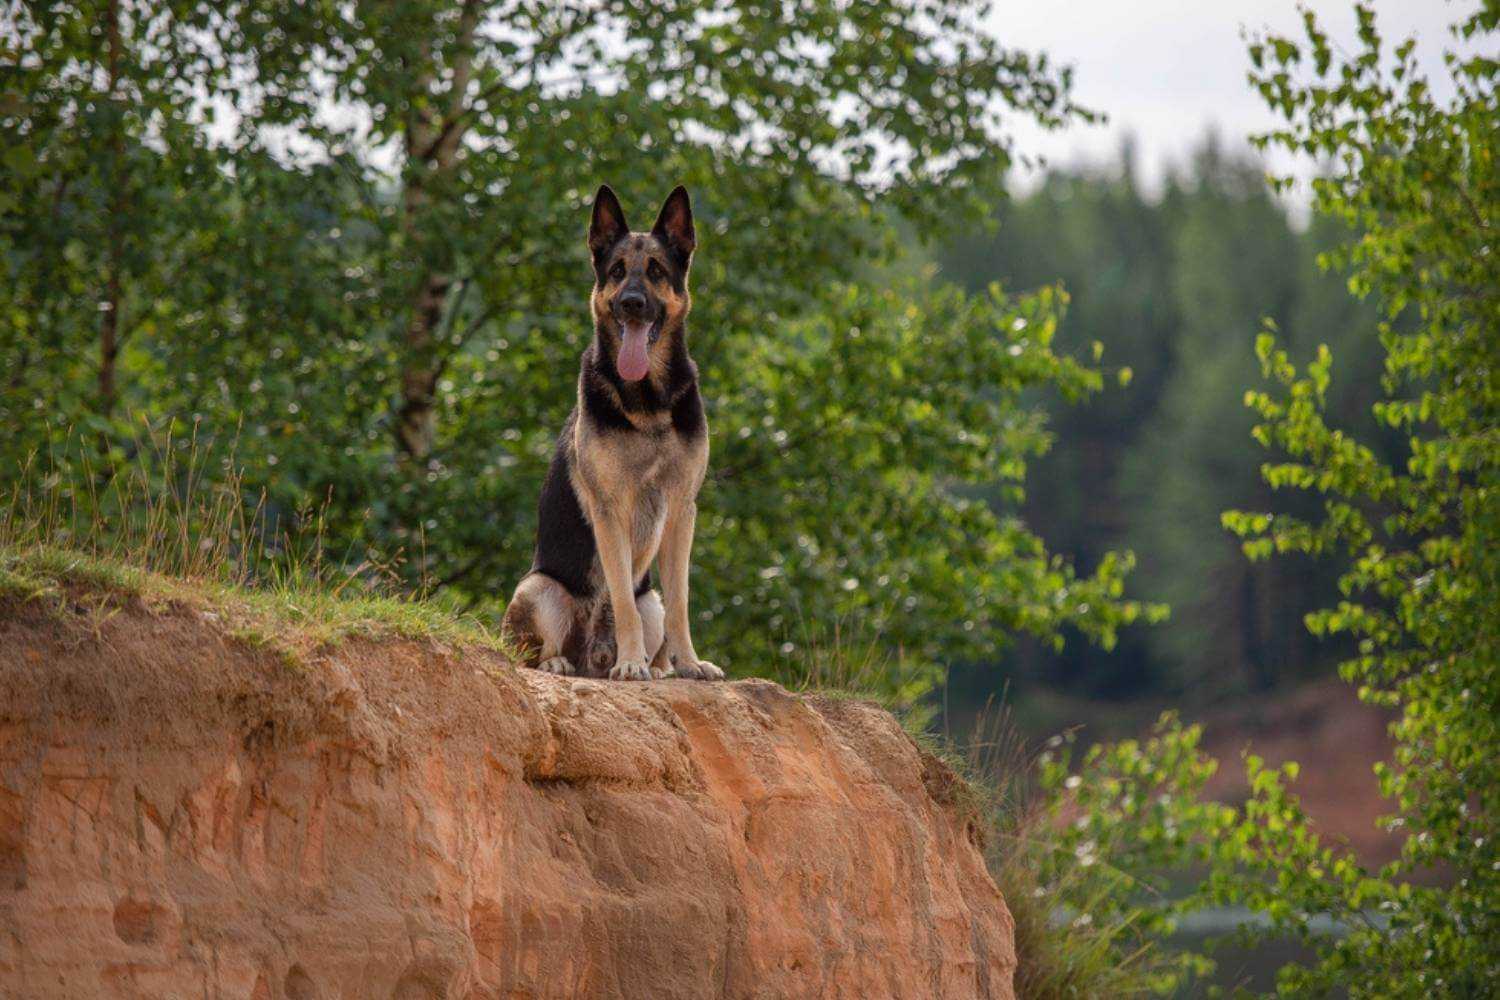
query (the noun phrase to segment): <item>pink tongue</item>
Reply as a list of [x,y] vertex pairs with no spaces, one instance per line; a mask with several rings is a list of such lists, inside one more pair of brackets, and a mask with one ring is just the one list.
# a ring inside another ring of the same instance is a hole
[[617,359],[617,370],[622,379],[629,381],[637,381],[645,377],[649,369],[649,362],[647,350],[647,338],[650,324],[624,324],[622,340]]

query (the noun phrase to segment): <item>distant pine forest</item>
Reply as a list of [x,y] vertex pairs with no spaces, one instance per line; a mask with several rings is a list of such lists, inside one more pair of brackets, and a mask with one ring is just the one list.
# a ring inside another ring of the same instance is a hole
[[1074,640],[1061,649],[1026,640],[1005,654],[998,673],[989,661],[954,668],[948,706],[959,724],[1005,684],[1014,698],[1041,687],[1088,699],[1160,698],[1201,706],[1329,675],[1349,646],[1309,635],[1302,616],[1336,598],[1336,565],[1301,556],[1251,563],[1220,521],[1225,509],[1306,510],[1309,498],[1274,494],[1259,474],[1267,453],[1250,434],[1256,421],[1241,396],[1262,379],[1253,341],[1263,321],[1273,323],[1291,352],[1305,360],[1326,343],[1337,360],[1328,407],[1339,423],[1383,444],[1387,458],[1401,454],[1405,441],[1375,423],[1370,408],[1379,397],[1383,350],[1369,332],[1377,323],[1377,309],[1350,296],[1345,277],[1318,267],[1318,255],[1350,237],[1326,216],[1302,217],[1270,192],[1256,158],[1209,135],[1157,193],[1141,191],[1129,145],[1112,164],[1051,172],[1037,190],[996,207],[992,227],[973,226],[937,248],[938,276],[975,290],[997,281],[1010,290],[1060,282],[1071,298],[1057,338],[1060,352],[1086,355],[1099,343],[1106,370],[1129,369],[1124,377],[1106,377],[1101,393],[1077,405],[1048,405],[1054,440],[1049,452],[1030,467],[1022,515],[1053,549],[1088,567],[1110,550],[1131,550],[1138,560],[1129,588],[1138,597],[1171,605],[1170,623],[1130,625],[1112,651]]

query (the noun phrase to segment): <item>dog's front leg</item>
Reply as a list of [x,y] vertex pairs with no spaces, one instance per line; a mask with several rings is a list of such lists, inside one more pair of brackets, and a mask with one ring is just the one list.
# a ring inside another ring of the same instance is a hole
[[630,526],[605,512],[594,520],[595,539],[610,599],[616,638],[616,661],[608,676],[617,680],[645,680],[651,677],[646,654],[642,621],[635,601],[632,575]]
[[659,562],[666,616],[665,639],[658,655],[658,667],[672,666],[678,676],[695,679],[718,680],[724,677],[723,671],[716,665],[698,658],[690,634],[688,582],[696,514],[696,502],[689,500],[669,508],[667,522],[659,551]]

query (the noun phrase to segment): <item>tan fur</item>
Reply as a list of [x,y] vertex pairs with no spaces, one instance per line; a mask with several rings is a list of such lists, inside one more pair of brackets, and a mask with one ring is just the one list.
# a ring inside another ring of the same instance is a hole
[[[612,611],[606,589],[601,586],[598,597],[585,601],[576,599],[554,580],[541,573],[530,573],[520,581],[505,614],[502,629],[516,647],[521,665],[568,676],[580,671],[602,677],[615,666],[617,646]],[[659,656],[663,647],[665,614],[661,597],[654,589],[635,599],[636,610],[641,619],[644,645],[653,677],[663,677],[670,671],[670,662]]]
[[510,637],[525,664],[531,666],[551,665],[544,668],[551,672],[572,673],[551,662],[561,658],[566,663],[565,650],[577,625],[578,609],[572,596],[558,583],[545,575],[532,573],[521,580],[507,609],[502,626],[503,633]]
[[[618,656],[610,676],[629,679],[645,677],[653,663],[661,673],[671,664],[685,677],[715,672],[701,669],[689,635],[686,607],[686,556],[682,553],[684,533],[690,546],[695,499],[707,469],[708,447],[706,434],[689,443],[672,433],[637,436],[597,432],[590,422],[581,420],[575,424],[573,485],[594,532],[614,620]],[[674,540],[672,567],[664,560],[660,568],[667,598],[665,642],[649,646],[633,593],[633,582],[647,570],[669,533]]]

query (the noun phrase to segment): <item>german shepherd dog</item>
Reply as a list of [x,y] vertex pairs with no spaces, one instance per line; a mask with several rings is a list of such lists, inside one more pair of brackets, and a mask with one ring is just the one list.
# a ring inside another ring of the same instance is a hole
[[[596,335],[582,356],[576,403],[561,432],[540,497],[537,541],[532,570],[518,583],[501,628],[526,665],[554,673],[639,680],[668,676],[715,680],[724,677],[721,668],[698,657],[689,631],[688,581],[698,493],[707,469],[707,426],[694,363],[688,355],[686,321],[691,301],[687,285],[696,239],[689,194],[681,185],[668,196],[650,233],[631,232],[615,193],[605,184],[596,193],[587,240],[595,275],[591,301]],[[650,586],[649,565],[659,557],[662,596]]]

